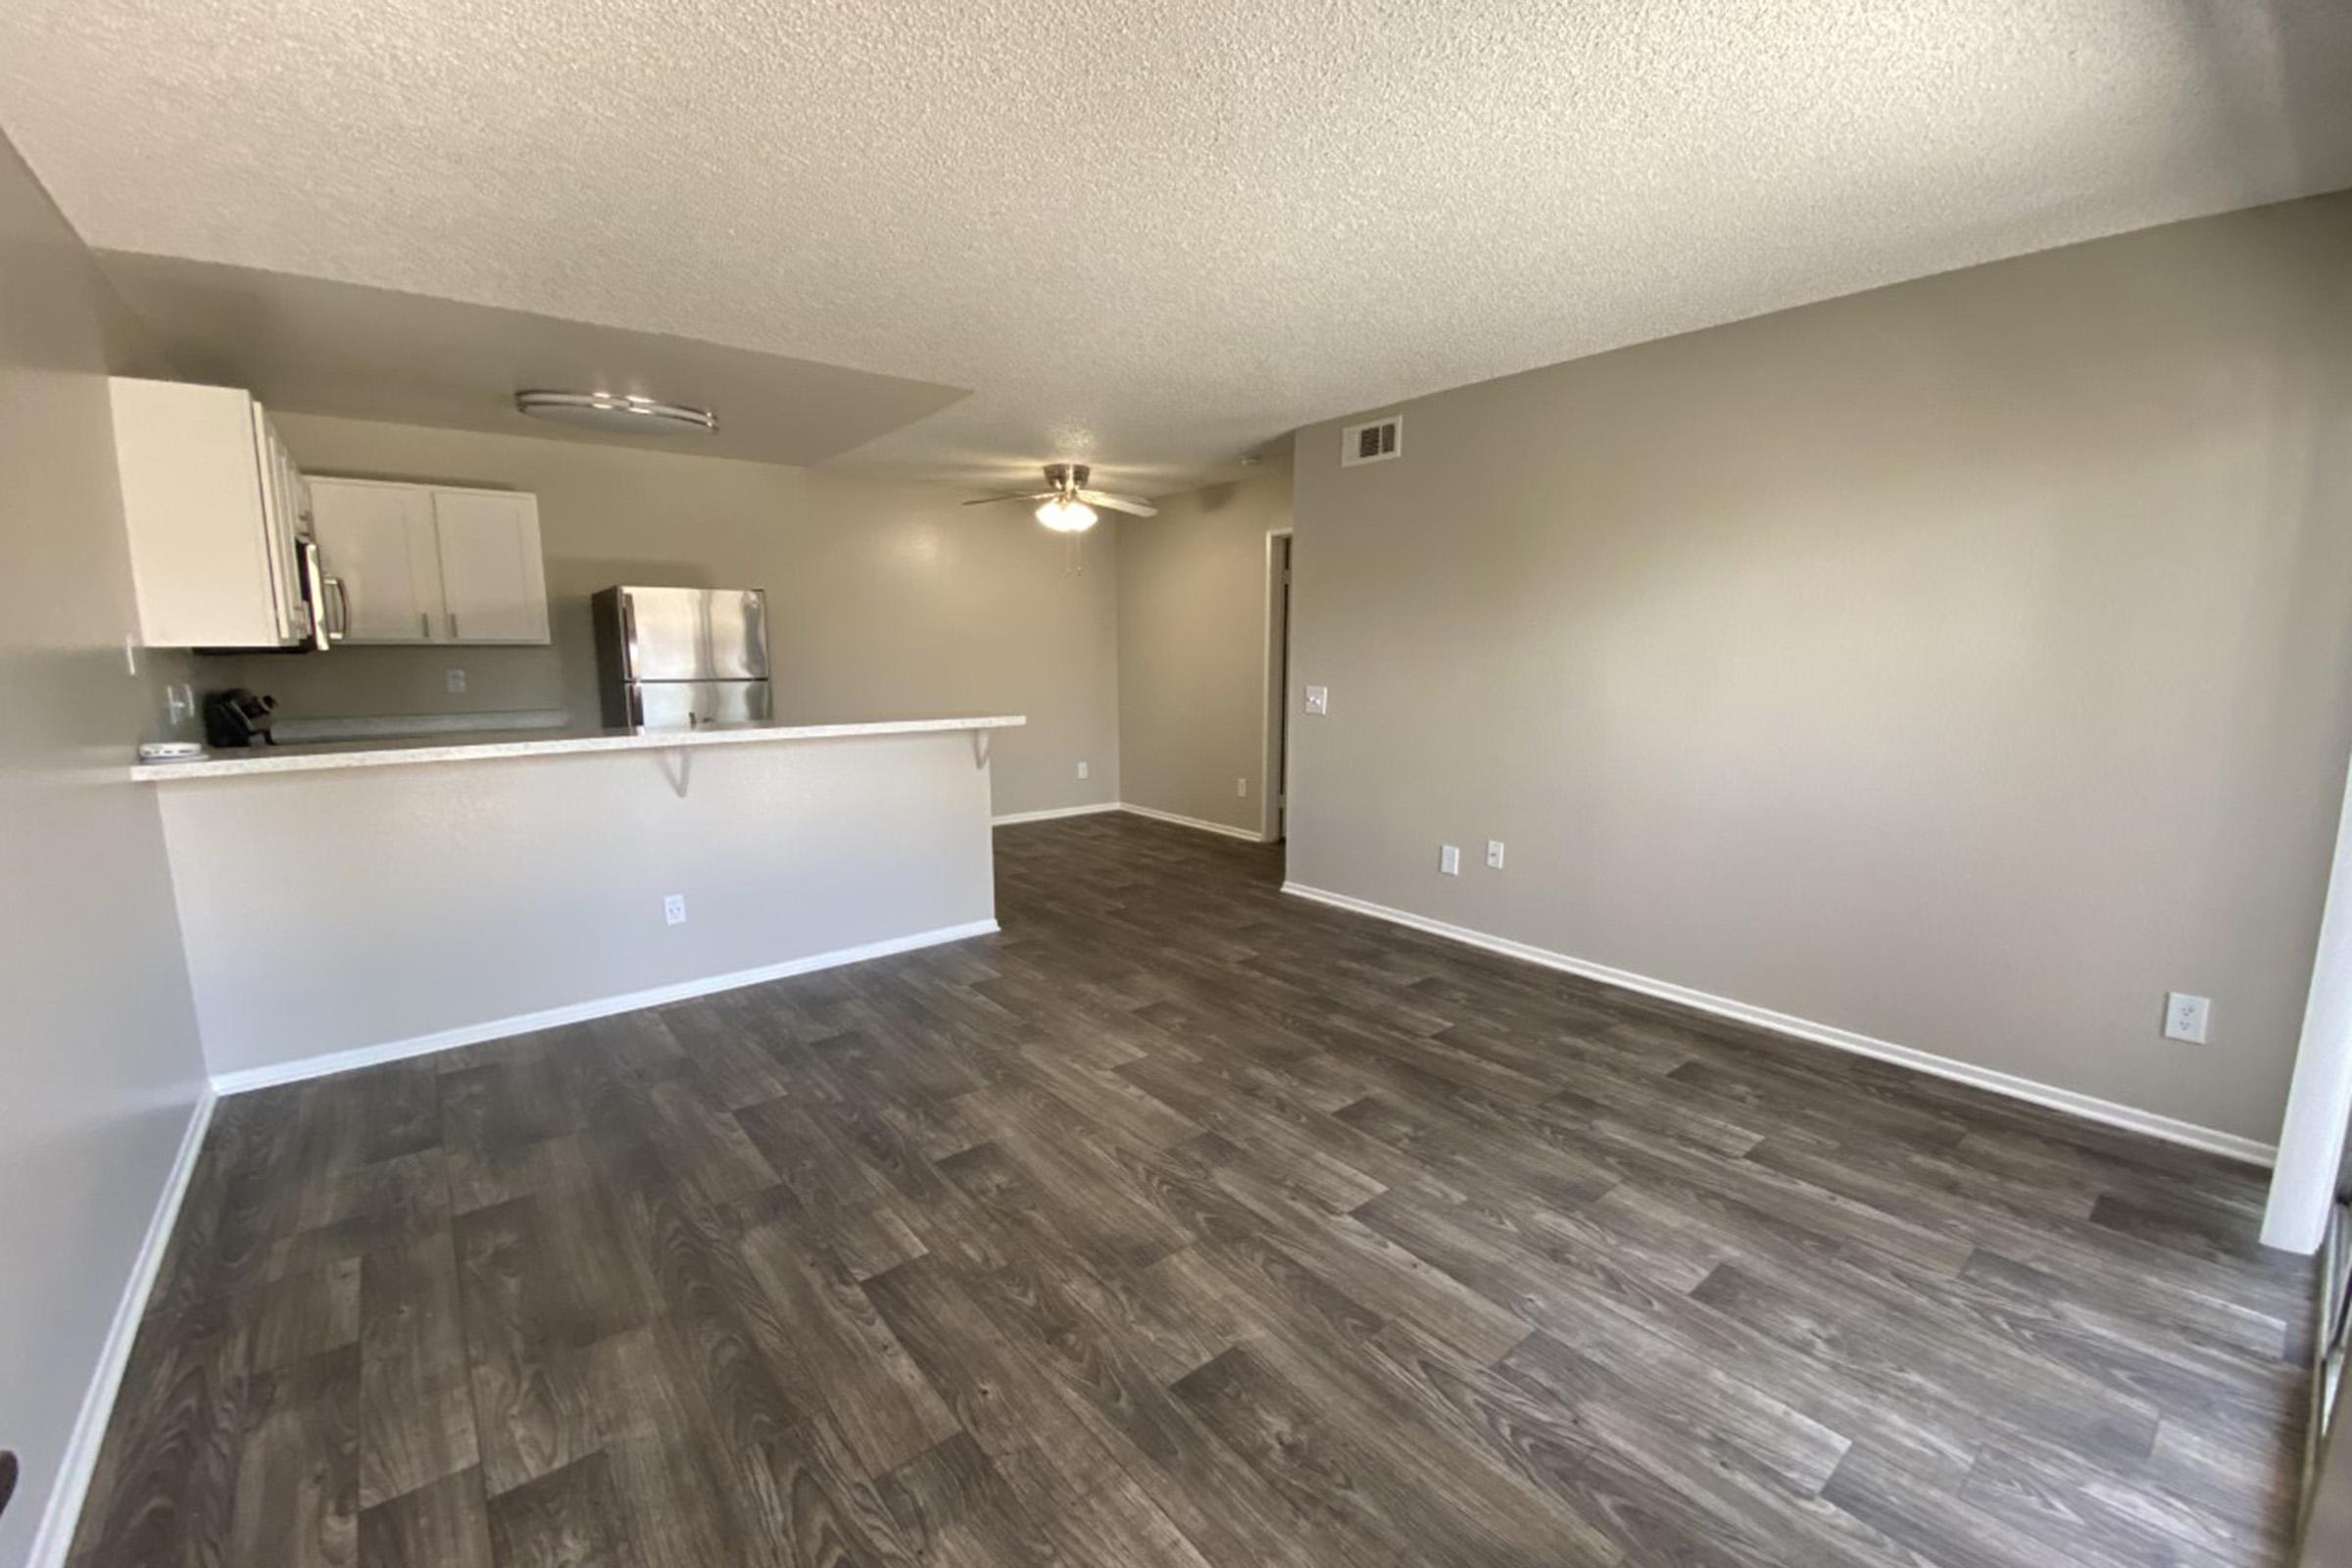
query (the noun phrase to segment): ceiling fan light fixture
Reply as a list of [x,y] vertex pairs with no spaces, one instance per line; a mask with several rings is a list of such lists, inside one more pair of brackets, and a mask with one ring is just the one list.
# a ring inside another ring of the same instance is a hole
[[666,403],[640,395],[604,392],[571,392],[548,390],[526,390],[515,394],[515,408],[523,415],[560,423],[605,431],[641,434],[703,433],[716,429],[715,415],[707,409]]
[[1035,516],[1042,525],[1051,530],[1076,536],[1095,527],[1101,517],[1098,508],[1130,515],[1147,517],[1155,515],[1158,510],[1141,498],[1088,488],[1093,471],[1088,464],[1054,463],[1042,466],[1046,489],[982,497],[964,501],[963,506],[990,506],[1013,503],[1036,504]]
[[1057,497],[1047,501],[1038,508],[1035,514],[1039,522],[1051,530],[1067,533],[1082,533],[1096,525],[1100,514],[1085,502]]

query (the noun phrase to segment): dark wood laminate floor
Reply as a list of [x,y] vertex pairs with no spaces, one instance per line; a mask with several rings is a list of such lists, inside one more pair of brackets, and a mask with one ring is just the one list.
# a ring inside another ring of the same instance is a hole
[[1281,898],[1274,853],[1122,816],[1000,831],[1001,936],[233,1100],[220,1106],[120,1399],[76,1547],[76,1563],[650,1568],[815,1563],[1348,1565],[2258,1565],[2284,1561],[2308,1277],[2256,1246],[2258,1174]]

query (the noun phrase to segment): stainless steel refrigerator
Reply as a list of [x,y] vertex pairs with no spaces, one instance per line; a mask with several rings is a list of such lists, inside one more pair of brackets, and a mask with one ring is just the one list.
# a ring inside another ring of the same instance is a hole
[[652,586],[613,586],[593,596],[604,722],[614,727],[684,728],[702,724],[767,721],[772,717],[764,593],[757,589],[698,589]]

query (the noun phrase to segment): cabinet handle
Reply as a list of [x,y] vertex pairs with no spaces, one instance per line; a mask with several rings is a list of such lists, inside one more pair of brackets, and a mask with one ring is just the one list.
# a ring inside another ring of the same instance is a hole
[[330,645],[332,628],[328,617],[326,584],[330,580],[324,576],[319,549],[315,539],[308,535],[299,535],[295,541],[302,574],[305,616],[308,625],[308,639],[315,651],[326,651]]
[[450,640],[455,641],[459,636],[459,623],[457,613],[451,611],[447,615]]
[[429,641],[431,637],[428,612],[420,611],[419,617],[420,639]]

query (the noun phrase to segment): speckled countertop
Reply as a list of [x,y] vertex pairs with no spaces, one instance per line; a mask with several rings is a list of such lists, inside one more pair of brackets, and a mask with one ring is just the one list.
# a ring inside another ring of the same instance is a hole
[[737,724],[701,726],[690,730],[605,729],[552,733],[547,731],[492,732],[427,739],[404,738],[262,748],[239,752],[212,752],[199,761],[138,764],[129,769],[132,779],[152,782],[428,763],[473,761],[579,753],[692,748],[1017,727],[1027,723],[1024,715],[998,715],[811,724]]

